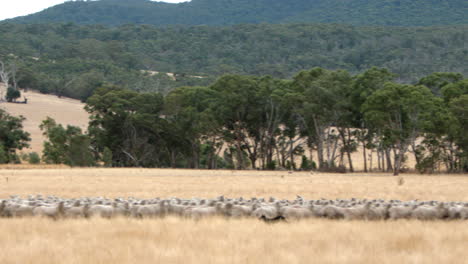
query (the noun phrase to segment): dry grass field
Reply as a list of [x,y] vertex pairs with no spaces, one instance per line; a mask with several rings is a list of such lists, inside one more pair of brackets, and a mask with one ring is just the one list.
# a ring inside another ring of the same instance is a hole
[[[467,263],[468,230],[466,221],[437,221],[433,222],[409,221],[337,221],[321,219],[314,219],[291,223],[267,224],[254,219],[230,220],[219,218],[204,219],[199,221],[169,217],[162,219],[87,219],[54,221],[46,219],[0,219],[0,263],[268,263]],[[223,194],[227,196],[294,198],[298,194],[310,199],[325,198],[365,198],[441,200],[446,201],[468,201],[468,175],[404,175],[404,184],[400,186],[396,177],[385,174],[323,174],[252,171],[219,171],[152,169],[79,169],[57,168],[40,169],[24,167],[0,168],[0,199],[13,195],[41,194],[68,197],[92,196],[121,197],[133,196],[142,198],[157,197],[213,197]]]
[[13,115],[17,116],[21,115],[25,117],[24,129],[31,134],[30,148],[25,150],[25,152],[29,152],[34,151],[40,153],[42,152],[44,138],[39,128],[42,121],[48,117],[54,118],[57,122],[64,125],[72,125],[80,127],[81,129],[86,130],[88,123],[88,114],[83,108],[85,105],[78,100],[67,98],[59,98],[56,96],[43,94],[33,91],[26,92],[22,92],[22,98],[18,99],[21,101],[25,96],[28,100],[28,104],[0,103],[0,107]]

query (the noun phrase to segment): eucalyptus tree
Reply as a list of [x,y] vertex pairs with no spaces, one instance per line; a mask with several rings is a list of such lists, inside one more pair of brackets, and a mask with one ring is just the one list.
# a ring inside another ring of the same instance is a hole
[[461,73],[449,72],[436,72],[424,77],[419,80],[418,85],[423,85],[429,88],[433,94],[437,96],[441,96],[441,89],[445,86],[449,84],[458,82],[459,81],[463,80],[463,76]]
[[0,110],[0,163],[7,163],[12,162],[16,160],[16,156],[15,154],[16,150],[21,150],[29,146],[28,142],[30,141],[30,133],[23,131],[23,122],[25,119],[23,116],[17,117],[9,115],[8,113],[1,109]]
[[450,123],[445,127],[447,136],[446,136],[443,150],[446,157],[445,157],[449,171],[459,171],[463,169],[466,171],[468,170],[468,134],[465,132],[468,131],[468,121],[467,117],[468,111],[468,106],[467,102],[468,94],[468,79],[464,79],[447,85],[442,88],[442,94],[447,107],[450,112],[452,119]]
[[[375,146],[374,141],[375,131],[380,129],[368,125],[361,110],[363,104],[370,95],[376,91],[383,88],[385,83],[392,81],[397,76],[384,68],[372,67],[364,72],[355,76],[349,98],[352,114],[352,123],[353,127],[358,128],[355,132],[357,140],[361,142],[364,165],[364,171],[368,172],[367,155],[367,149],[373,149]],[[389,149],[384,147],[380,142],[381,147],[379,148],[378,157],[384,156],[385,152],[389,157]],[[390,159],[387,159],[388,165],[387,167],[391,167],[391,163]],[[382,150],[383,155],[380,154],[380,150]],[[381,163],[379,157],[379,168]],[[383,157],[381,161],[384,161]]]
[[362,108],[365,120],[371,125],[380,129],[381,139],[389,143],[393,146],[394,154],[394,165],[393,169],[394,175],[399,175],[405,155],[409,147],[423,132],[427,122],[431,122],[431,117],[437,110],[438,100],[426,86],[419,86],[405,85],[387,82],[382,89],[378,90],[368,97]]
[[319,170],[336,166],[336,160],[338,156],[339,142],[339,137],[335,127],[344,124],[343,118],[348,115],[349,108],[345,106],[346,102],[346,97],[349,92],[352,83],[352,79],[349,73],[341,70],[335,71],[331,71],[320,68],[315,68],[308,71],[303,71],[296,75],[293,80],[293,89],[302,95],[302,99],[296,110],[296,112],[302,121],[302,126],[309,139],[317,148]]
[[66,164],[72,166],[88,167],[95,165],[95,159],[93,151],[91,147],[91,138],[78,127],[68,125],[65,129],[61,124],[57,124],[55,120],[49,117],[41,123],[40,128],[43,132],[43,134],[46,138],[43,151],[43,159],[46,163],[61,164]]
[[217,94],[215,91],[207,87],[181,87],[174,90],[167,95],[165,99],[165,117],[173,131],[166,140],[173,142],[166,145],[170,154],[171,166],[175,168],[177,155],[184,154],[189,161],[189,167],[198,168],[200,164],[200,153],[202,144],[207,144],[208,152],[207,162],[208,168],[216,168],[216,158],[221,149],[222,143],[219,133],[220,129],[220,125],[214,117],[211,107],[216,100]]
[[96,90],[96,91],[88,100],[85,108],[90,114],[89,133],[93,140],[92,144],[100,154],[106,146],[112,153],[114,166],[119,166],[152,167],[161,165],[165,157],[163,134],[166,130],[167,123],[161,116],[163,108],[163,98],[160,94],[152,93],[139,93],[113,86],[104,86]]
[[245,150],[248,149],[251,154],[250,158],[255,160],[259,143],[258,138],[254,138],[252,143],[247,128],[258,121],[258,112],[257,103],[260,99],[256,97],[258,87],[256,78],[247,76],[231,75],[225,75],[209,87],[217,92],[218,96],[212,107],[216,119],[222,126],[222,135],[225,142],[229,145],[235,147],[236,169],[245,169],[248,165],[245,157]]

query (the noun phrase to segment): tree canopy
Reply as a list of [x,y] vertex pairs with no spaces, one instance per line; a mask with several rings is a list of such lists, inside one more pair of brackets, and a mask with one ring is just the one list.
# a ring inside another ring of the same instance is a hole
[[[439,89],[432,90],[424,85],[412,85],[396,83],[394,74],[385,69],[373,67],[360,74],[353,75],[344,70],[330,70],[315,68],[297,73],[291,80],[274,78],[270,76],[224,75],[208,86],[180,87],[173,90],[165,97],[157,93],[140,93],[114,86],[102,86],[88,99],[86,109],[92,115],[88,135],[96,157],[109,166],[206,168],[266,169],[285,168],[292,169],[316,167],[324,171],[354,171],[352,154],[361,148],[367,161],[366,151],[378,156],[377,167],[383,171],[392,171],[396,175],[406,169],[405,162],[411,154],[416,162],[416,168],[422,172],[433,172],[443,167],[450,172],[458,172],[468,169],[466,124],[468,92],[466,79],[461,78],[452,79]],[[420,79],[419,83],[432,78],[433,74]],[[438,76],[456,76],[452,73],[439,73]],[[297,164],[300,157],[302,164]]]
[[9,163],[17,161],[16,150],[21,150],[29,146],[28,142],[30,141],[29,134],[23,130],[22,122],[24,121],[24,117],[15,117],[8,114],[4,110],[0,109],[0,163]]
[[69,1],[34,14],[9,20],[13,22],[20,23],[72,22],[80,24],[87,24],[118,25],[135,23],[139,24],[164,25],[227,25],[247,23],[311,23],[337,23],[357,25],[421,26],[467,24],[468,3],[463,0],[355,0],[351,1],[333,0],[291,0],[287,1],[255,0],[193,0],[185,3],[171,4],[146,0],[102,0],[98,1]]
[[[255,25],[239,25],[224,27],[199,26],[193,27],[174,26],[162,28],[145,25],[125,25],[115,28],[97,25],[79,26],[71,24],[38,24],[24,25],[0,23],[0,59],[17,67],[18,87],[31,88],[44,92],[86,100],[96,88],[108,83],[139,92],[158,92],[164,95],[176,87],[187,86],[207,86],[224,74],[271,76],[277,78],[292,78],[297,72],[317,67],[333,70],[346,70],[352,74],[361,73],[373,66],[387,69],[397,75],[397,82],[416,84],[424,75],[429,77],[421,82],[435,91],[447,82],[458,81],[460,74],[468,75],[468,53],[465,46],[468,41],[468,26],[429,27],[425,28],[373,27],[355,27],[340,25],[301,24]],[[438,72],[454,72],[454,76],[427,76]]]

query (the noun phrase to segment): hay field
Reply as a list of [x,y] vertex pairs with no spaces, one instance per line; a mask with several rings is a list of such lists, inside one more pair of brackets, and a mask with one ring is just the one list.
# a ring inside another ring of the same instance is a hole
[[[468,236],[467,223],[461,221],[445,222],[397,221],[393,222],[339,221],[314,219],[291,223],[268,224],[252,219],[239,220],[215,218],[198,221],[170,217],[162,219],[95,219],[63,220],[55,221],[44,219],[0,219],[0,263],[466,263]],[[213,197],[223,194],[227,196],[294,198],[296,194],[309,198],[361,198],[461,200],[468,201],[468,175],[404,175],[405,184],[398,186],[396,177],[385,174],[348,174],[344,175],[253,171],[219,171],[152,169],[12,169],[0,169],[0,199],[13,194],[23,195],[40,193],[68,197],[92,196],[123,197],[132,196],[144,198],[174,196],[188,198],[196,196]]]
[[82,130],[86,130],[88,125],[88,113],[83,109],[84,104],[77,100],[62,97],[61,99],[56,96],[43,94],[34,91],[22,92],[22,97],[18,100],[22,101],[25,96],[28,100],[28,104],[0,103],[0,107],[12,115],[16,116],[23,115],[26,119],[23,123],[25,131],[29,132],[31,136],[30,148],[23,151],[26,152],[30,152],[34,151],[40,154],[42,153],[44,137],[43,137],[39,127],[42,121],[48,117],[54,118],[57,122],[64,125],[72,125],[80,127]]

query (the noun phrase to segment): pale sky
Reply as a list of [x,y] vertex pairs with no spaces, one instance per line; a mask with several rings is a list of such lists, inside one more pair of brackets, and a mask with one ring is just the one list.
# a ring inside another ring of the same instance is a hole
[[[49,7],[65,2],[65,0],[1,0],[0,11],[0,20],[2,20],[19,16],[22,16],[38,12]],[[176,3],[181,2],[185,2],[188,0],[159,0],[163,2]]]

